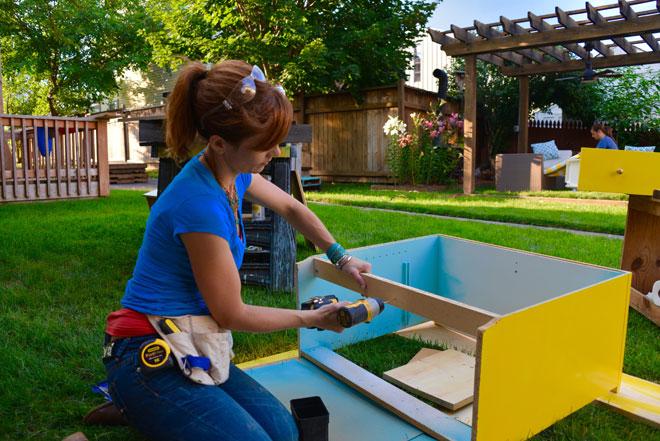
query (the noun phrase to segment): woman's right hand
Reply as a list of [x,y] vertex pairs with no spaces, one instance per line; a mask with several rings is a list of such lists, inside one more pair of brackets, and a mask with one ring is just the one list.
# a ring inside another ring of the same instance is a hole
[[337,314],[340,308],[350,303],[348,302],[344,301],[327,305],[315,310],[309,311],[311,318],[310,322],[308,326],[341,333],[345,328],[340,325],[338,319]]

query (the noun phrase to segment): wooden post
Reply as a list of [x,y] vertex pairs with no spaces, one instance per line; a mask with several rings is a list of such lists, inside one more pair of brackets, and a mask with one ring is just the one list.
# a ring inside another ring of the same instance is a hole
[[397,95],[398,115],[399,119],[405,122],[406,118],[405,111],[405,80],[400,79],[397,84]]
[[[3,90],[2,63],[2,52],[0,48],[0,114],[6,113],[4,111],[4,109]],[[4,192],[4,188],[3,186],[3,190]]]
[[[295,233],[292,227],[288,224],[286,220],[274,212],[270,212],[273,218],[272,223],[270,254],[270,264],[271,290],[292,291],[294,288],[294,269],[296,261],[296,248]],[[271,162],[271,170],[272,182],[282,189],[285,193],[290,193],[291,185],[290,158],[274,158]]]
[[477,84],[476,57],[472,55],[465,57],[465,72],[464,109],[464,143],[465,143],[463,163],[463,190],[465,194],[470,194],[474,193],[475,185],[475,178],[474,174],[475,166],[475,160],[477,152],[476,147],[476,142],[477,138],[476,133],[477,103]]
[[97,128],[98,170],[99,196],[109,196],[110,191],[109,184],[109,169],[108,154],[107,131],[107,119],[99,119],[97,122]]
[[528,130],[529,108],[529,76],[518,76],[519,84],[519,98],[518,121],[518,136],[517,153],[526,153],[528,148]]

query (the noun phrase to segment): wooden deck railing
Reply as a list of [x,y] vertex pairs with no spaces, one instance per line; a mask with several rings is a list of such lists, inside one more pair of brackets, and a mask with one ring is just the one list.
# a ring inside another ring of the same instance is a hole
[[106,121],[87,118],[44,117],[0,114],[0,202],[91,197],[105,196],[109,195],[109,176]]

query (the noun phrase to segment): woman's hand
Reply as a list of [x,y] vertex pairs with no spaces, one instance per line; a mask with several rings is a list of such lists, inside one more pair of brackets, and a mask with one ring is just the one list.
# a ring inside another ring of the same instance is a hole
[[350,303],[348,302],[344,301],[327,305],[315,310],[309,311],[310,319],[308,323],[308,327],[316,327],[321,329],[330,330],[339,333],[341,333],[345,328],[340,325],[338,319],[337,314],[340,308]]
[[351,260],[342,267],[342,271],[346,272],[352,276],[360,286],[362,289],[366,289],[366,283],[361,274],[371,272],[371,264],[352,256]]

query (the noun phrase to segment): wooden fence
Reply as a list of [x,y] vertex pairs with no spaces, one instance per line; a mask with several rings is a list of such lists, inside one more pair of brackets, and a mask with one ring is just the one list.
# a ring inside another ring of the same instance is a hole
[[107,144],[107,121],[87,118],[43,117],[0,114],[0,202],[92,197],[109,195],[109,176]]
[[364,90],[364,101],[359,105],[349,93],[341,93],[313,96],[299,97],[293,102],[297,122],[309,124],[313,127],[313,142],[303,147],[302,169],[308,174],[328,180],[351,182],[389,182],[390,178],[386,162],[388,140],[383,131],[383,126],[390,115],[397,116],[405,120],[410,128],[410,114],[414,112],[425,112],[429,110],[429,104],[437,99],[434,93],[400,85]]

